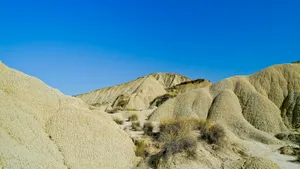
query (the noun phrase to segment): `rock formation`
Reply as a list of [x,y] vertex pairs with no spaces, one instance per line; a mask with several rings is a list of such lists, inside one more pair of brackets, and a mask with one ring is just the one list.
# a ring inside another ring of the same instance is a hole
[[255,140],[266,143],[272,143],[276,142],[273,137],[276,133],[286,132],[289,130],[299,128],[300,122],[300,113],[299,108],[300,102],[299,98],[300,86],[300,64],[283,64],[269,67],[259,72],[249,76],[238,76],[229,78],[221,81],[210,86],[187,92],[169,100],[164,103],[151,115],[150,120],[157,121],[180,117],[192,117],[215,120],[223,124],[231,131],[240,137],[246,139]]
[[[102,89],[83,94],[78,95],[74,96],[82,99],[82,100],[91,105],[97,105],[99,106],[104,105],[108,105],[112,108],[129,109],[135,109],[139,110],[148,108],[151,101],[157,97],[166,93],[165,89],[173,86],[183,82],[190,81],[187,77],[176,74],[166,73],[158,73],[154,74],[151,74],[144,77],[139,78],[133,81],[120,85]],[[127,103],[120,106],[114,103],[122,101]],[[120,97],[122,98],[126,98],[125,100],[121,101]]]
[[129,136],[117,126],[109,116],[102,112],[95,111],[91,111],[85,103],[79,99],[64,95],[57,90],[49,87],[39,80],[12,69],[0,63],[0,162],[0,168],[9,169],[17,169],[21,168],[26,169],[69,169],[97,169],[101,168],[110,169],[127,169],[132,167],[136,160],[134,152],[134,146]]

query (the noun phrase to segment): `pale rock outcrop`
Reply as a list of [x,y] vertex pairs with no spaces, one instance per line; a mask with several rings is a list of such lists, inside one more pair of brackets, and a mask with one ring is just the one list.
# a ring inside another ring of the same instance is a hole
[[0,63],[0,162],[0,168],[11,169],[19,168],[28,169],[97,169],[101,168],[110,169],[126,169],[130,168],[134,165],[136,158],[134,152],[134,146],[131,140],[112,120],[109,116],[103,113],[89,110],[88,106],[79,99],[63,95],[59,91],[49,87],[39,80],[12,69]]
[[154,74],[149,74],[151,75],[161,84],[165,87],[163,88],[169,88],[182,83],[184,82],[191,81],[191,79],[189,79],[189,78],[182,75],[171,73],[152,73]]
[[292,128],[298,128],[300,123],[299,109],[300,101],[299,97],[300,87],[300,64],[283,64],[269,67],[255,74],[248,76],[239,76],[228,78],[210,86],[180,94],[176,97],[169,100],[164,103],[154,111],[150,118],[151,121],[158,121],[180,117],[192,117],[213,119],[222,123],[234,133],[241,137],[266,143],[276,143],[273,134],[285,132]]
[[[137,109],[139,110],[148,108],[151,101],[152,101],[157,97],[163,95],[167,92],[165,89],[181,83],[183,82],[190,81],[190,79],[184,76],[176,74],[168,73],[154,73],[156,74],[151,74],[144,77],[139,78],[133,81],[123,84],[107,88],[97,90],[87,93],[74,96],[80,98],[85,102],[90,105],[99,106],[106,104],[112,104],[112,108],[120,108],[124,110],[129,109]],[[120,96],[124,96],[128,98],[126,104],[122,107],[118,106],[117,104],[113,104]]]

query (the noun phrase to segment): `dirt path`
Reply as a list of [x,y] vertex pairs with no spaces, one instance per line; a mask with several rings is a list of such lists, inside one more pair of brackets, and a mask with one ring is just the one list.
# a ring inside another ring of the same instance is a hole
[[269,146],[259,143],[254,142],[250,144],[249,145],[249,152],[254,156],[261,156],[261,157],[269,159],[276,163],[282,169],[300,169],[300,162],[299,164],[296,160],[296,157],[284,155],[280,154],[277,150],[283,146],[277,145],[273,145]]

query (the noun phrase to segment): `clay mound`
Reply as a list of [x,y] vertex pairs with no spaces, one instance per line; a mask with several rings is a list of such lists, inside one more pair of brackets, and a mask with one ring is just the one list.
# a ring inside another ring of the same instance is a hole
[[259,157],[250,157],[246,159],[241,159],[233,162],[229,164],[224,165],[223,168],[226,169],[280,169],[280,167],[278,165],[271,161],[270,160]]
[[135,163],[134,145],[128,136],[104,113],[89,110],[87,105],[79,99],[66,96],[58,91],[47,86],[39,80],[7,67],[0,62],[0,139],[0,168],[18,168],[31,169],[35,168],[76,169],[94,169],[103,168],[110,169],[117,168],[126,169],[131,167]]
[[271,161],[266,159],[256,157],[252,157],[252,158],[247,159],[245,163],[244,164],[244,168],[247,169],[256,169],[260,168],[267,169],[280,169],[280,167]]
[[181,94],[176,97],[171,99],[164,103],[151,115],[150,120],[155,121],[159,121],[183,116],[188,117],[206,118],[218,121],[226,126],[237,135],[243,138],[257,140],[266,143],[275,143],[274,134],[288,131],[288,128],[298,128],[300,123],[300,111],[298,111],[300,102],[298,95],[300,91],[300,64],[286,64],[282,65],[277,65],[270,67],[250,76],[238,76],[226,79],[209,87],[205,87],[200,89]]
[[[173,86],[186,81],[191,80],[188,78],[177,74],[165,73],[157,73],[155,74],[151,74],[147,76],[139,78],[136,80],[120,85],[107,88],[101,89],[87,93],[74,96],[80,98],[85,102],[89,104],[94,106],[109,105],[113,108],[128,109],[147,109],[151,101],[152,101],[157,97],[166,93],[166,88]],[[121,106],[117,104],[112,104],[121,96],[125,96],[127,99],[127,103]]]
[[164,88],[169,88],[182,83],[186,82],[191,81],[191,79],[185,76],[177,74],[171,73],[153,73],[155,74],[151,74],[156,80],[164,86]]
[[163,95],[156,97],[150,104],[150,108],[157,107],[158,107],[165,102],[170,99],[175,97],[179,94],[194,90],[209,86],[211,86],[211,82],[209,80],[201,79],[198,79],[194,80],[186,81],[171,87],[166,89],[167,93]]

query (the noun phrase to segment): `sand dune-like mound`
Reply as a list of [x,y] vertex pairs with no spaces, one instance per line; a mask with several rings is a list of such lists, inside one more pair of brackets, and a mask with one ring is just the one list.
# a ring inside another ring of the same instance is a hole
[[234,133],[242,138],[253,140],[257,140],[266,143],[273,143],[276,141],[272,136],[277,133],[285,132],[289,129],[299,128],[300,122],[299,100],[300,84],[300,64],[283,64],[270,67],[250,76],[238,76],[226,79],[210,86],[181,94],[176,97],[171,99],[164,103],[151,115],[150,120],[154,121],[158,121],[180,117],[192,117],[216,120],[223,124]]
[[89,110],[88,106],[82,101],[76,98],[66,96],[56,90],[49,87],[39,80],[12,69],[0,63],[0,161],[0,168],[12,168],[35,169],[39,168],[56,169],[97,169],[101,168],[110,169],[123,169],[131,168],[135,161],[134,146],[129,137],[114,123],[110,117],[103,113]]
[[[190,79],[184,76],[176,74],[168,73],[154,73],[156,74],[151,74],[144,77],[138,78],[138,79],[121,85],[100,89],[87,93],[74,96],[80,98],[85,102],[91,105],[97,106],[106,105],[111,105],[112,108],[129,109],[147,109],[151,101],[157,97],[166,93],[167,91],[164,89],[174,86],[183,82],[190,81]],[[120,97],[123,98],[120,101]]]

